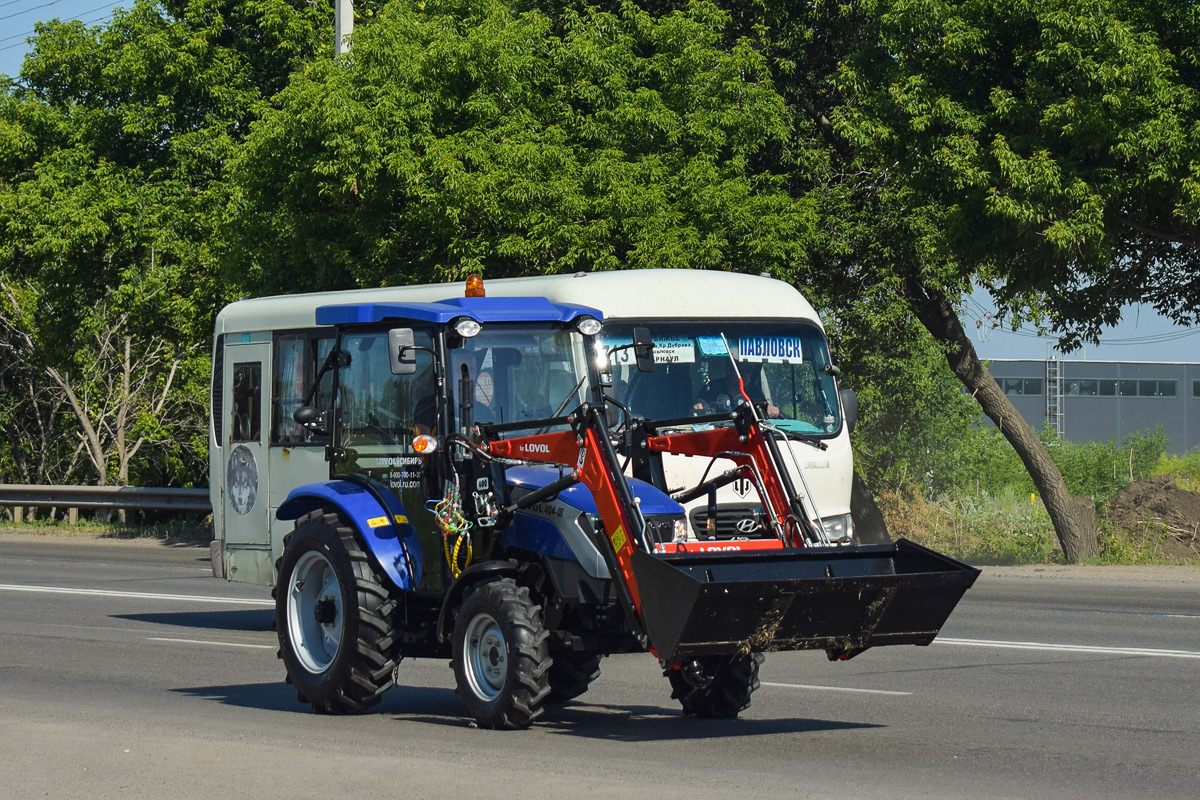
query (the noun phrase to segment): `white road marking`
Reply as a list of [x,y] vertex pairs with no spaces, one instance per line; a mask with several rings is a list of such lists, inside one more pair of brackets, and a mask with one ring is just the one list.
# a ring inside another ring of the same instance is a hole
[[11,591],[76,595],[113,597],[198,602],[225,604],[275,606],[274,601],[261,599],[244,599],[221,597],[152,593],[118,591],[112,590],[78,589],[74,588],[0,584],[0,590]]
[[899,696],[908,696],[912,694],[911,692],[856,688],[813,685],[778,683],[762,681],[760,685],[767,686],[812,690],[842,692]]
[[1194,651],[1123,647],[1094,646],[1028,642],[961,639],[942,637],[938,637],[934,643],[951,645],[1031,650],[1125,656],[1160,657],[1200,659],[1200,652]]
[[148,641],[153,641],[179,643],[231,647],[239,647],[261,649],[275,649],[277,645],[265,645],[197,640],[156,637],[146,637]]

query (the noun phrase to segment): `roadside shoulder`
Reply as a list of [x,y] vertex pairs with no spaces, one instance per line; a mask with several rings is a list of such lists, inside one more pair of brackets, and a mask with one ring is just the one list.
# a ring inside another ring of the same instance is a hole
[[168,539],[152,536],[129,536],[94,530],[53,527],[38,529],[10,527],[0,527],[0,542],[17,543],[29,543],[91,545],[99,547],[194,548],[208,549],[209,542],[196,539]]
[[1200,583],[1200,565],[1103,565],[1020,565],[1016,566],[982,566],[985,577],[1024,579],[1086,580],[1090,581],[1105,580],[1119,582]]

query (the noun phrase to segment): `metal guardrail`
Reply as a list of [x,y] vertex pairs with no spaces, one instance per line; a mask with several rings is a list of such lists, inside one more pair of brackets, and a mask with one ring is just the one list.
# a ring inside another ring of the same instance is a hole
[[0,484],[0,507],[53,508],[88,508],[211,513],[209,490],[205,488],[188,489],[121,486],[64,486],[42,485]]

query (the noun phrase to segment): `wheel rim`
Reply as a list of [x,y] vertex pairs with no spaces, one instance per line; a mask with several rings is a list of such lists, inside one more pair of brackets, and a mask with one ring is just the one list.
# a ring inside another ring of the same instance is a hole
[[695,660],[682,664],[679,670],[680,676],[688,687],[694,689],[705,689],[713,682],[717,669],[717,660],[707,660]]
[[465,636],[465,649],[464,656],[466,677],[473,692],[480,698],[486,701],[495,700],[504,688],[507,671],[507,646],[499,624],[490,614],[480,613],[471,618]]
[[304,668],[313,673],[323,672],[332,664],[340,649],[344,616],[340,581],[332,564],[322,553],[309,551],[301,556],[292,572],[288,590],[287,619],[292,650]]

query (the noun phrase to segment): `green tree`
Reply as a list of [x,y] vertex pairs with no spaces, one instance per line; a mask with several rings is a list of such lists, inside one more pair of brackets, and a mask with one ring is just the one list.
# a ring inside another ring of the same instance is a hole
[[1131,300],[1145,300],[1182,322],[1194,321],[1200,302],[1195,262],[1198,119],[1196,104],[1197,12],[1161,1],[1133,4],[1116,0],[1037,0],[1000,4],[976,0],[866,0],[850,4],[821,0],[797,4],[734,0],[736,21],[757,34],[796,123],[789,159],[794,194],[820,197],[821,225],[809,262],[832,294],[853,298],[863,287],[892,293],[936,340],[953,373],[1013,445],[1039,489],[1069,561],[1096,553],[1097,542],[1085,503],[1075,500],[1034,431],[1025,425],[978,359],[954,309],[975,281],[987,286],[1012,320],[1035,319],[1061,335],[1066,346],[1094,337]]
[[612,14],[591,9],[554,16],[485,0],[439,0],[386,5],[370,24],[356,29],[352,51],[339,60],[318,59],[296,75],[249,137],[235,164],[242,190],[235,222],[242,242],[233,266],[261,291],[379,285],[443,279],[481,269],[493,275],[654,266],[780,270],[802,260],[814,213],[810,201],[789,196],[783,176],[756,167],[764,154],[788,138],[789,123],[783,103],[771,86],[766,60],[746,39],[722,46],[729,18],[707,2],[658,18],[629,5]]
[[80,450],[71,446],[63,413],[67,399],[46,385],[36,335],[38,328],[35,311],[38,305],[37,290],[30,284],[9,284],[0,279],[0,375],[0,429],[4,432],[0,445],[0,483],[44,484],[63,481],[72,471],[80,456]]
[[93,347],[77,358],[78,370],[49,367],[44,371],[65,398],[79,426],[78,440],[94,471],[97,485],[108,485],[111,473],[117,485],[127,485],[131,476],[131,467],[142,448],[176,452],[201,439],[203,407],[194,394],[181,393],[177,387],[186,353],[181,353],[160,338],[136,342],[127,331],[127,319],[123,314],[114,319],[103,308],[98,316],[108,324],[97,330]]
[[[243,291],[237,281],[219,280],[217,258],[224,248],[220,233],[231,202],[225,167],[266,102],[285,84],[289,73],[320,48],[330,46],[332,23],[326,11],[299,0],[200,0],[139,1],[130,10],[117,12],[109,24],[90,28],[76,22],[42,24],[19,76],[0,88],[0,278],[13,285],[32,285],[38,308],[29,310],[40,365],[87,375],[102,363],[95,345],[113,317],[126,320],[124,335],[136,342],[160,341],[172,352],[187,355],[170,390],[180,403],[204,401],[208,355],[194,344],[210,339],[212,319],[220,306]],[[143,481],[201,480],[206,464],[203,445],[183,429],[157,433],[178,443],[177,453],[150,470],[139,456]]]
[[896,302],[894,295],[883,287],[865,287],[853,297],[832,296],[816,281],[804,290],[825,308],[823,318],[843,374],[841,382],[856,391],[861,411],[854,435],[856,469],[871,488],[896,490],[917,487],[930,497],[974,484],[974,449],[980,442],[970,435],[980,416],[978,405],[947,370],[941,350],[904,304]]
[[916,259],[888,266],[903,279],[902,294],[927,329],[946,346],[947,363],[994,421],[1009,420],[1001,429],[1026,465],[1050,513],[1068,559],[1095,555],[1097,543],[1084,502],[1074,501],[1049,456],[979,362],[952,306],[973,279],[982,280],[1009,313],[1043,315],[1069,346],[1097,334],[1101,324],[1115,320],[1123,303],[1144,299],[1180,321],[1194,321],[1199,295],[1178,277],[1196,272],[1194,173],[1198,130],[1196,85],[1176,69],[1177,55],[1164,46],[1162,23],[1180,18],[1109,0],[1005,3],[920,1],[870,4],[866,46],[843,62],[838,82],[856,101],[839,112],[835,129],[876,166],[895,165],[877,196],[925,224]]

